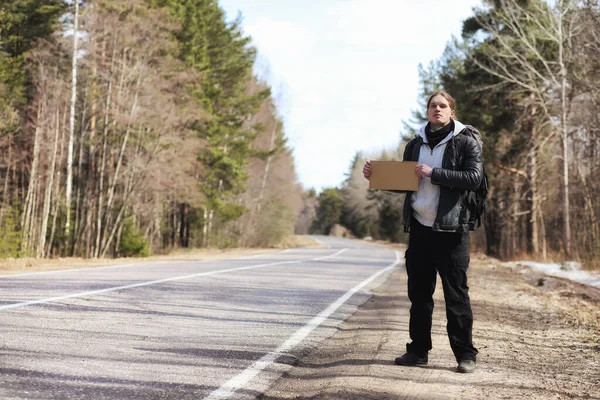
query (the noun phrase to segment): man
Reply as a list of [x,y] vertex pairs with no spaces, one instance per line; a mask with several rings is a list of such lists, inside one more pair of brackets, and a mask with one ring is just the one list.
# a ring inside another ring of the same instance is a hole
[[[440,274],[446,303],[447,331],[451,347],[458,364],[457,372],[468,373],[475,371],[477,350],[472,344],[472,330],[473,318],[467,284],[467,270],[470,259],[468,240],[468,231],[473,222],[467,204],[467,194],[478,187],[483,177],[482,149],[480,143],[466,131],[472,129],[455,120],[455,106],[453,98],[443,90],[430,95],[427,104],[428,123],[420,128],[418,135],[406,145],[403,160],[419,162],[414,172],[419,179],[419,191],[407,193],[404,205],[403,220],[406,232],[410,232],[408,248],[406,252],[406,266],[408,277],[408,294],[411,302],[409,331],[411,340],[405,354],[395,359],[396,364],[406,366],[426,365],[428,361],[428,352],[432,347],[431,336],[432,316],[434,304],[433,299],[436,283],[436,272]],[[363,169],[364,178],[370,179],[372,169],[368,160]]]

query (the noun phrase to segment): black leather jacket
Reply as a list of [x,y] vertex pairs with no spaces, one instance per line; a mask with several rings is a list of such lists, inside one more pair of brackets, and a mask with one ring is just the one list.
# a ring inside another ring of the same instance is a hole
[[[470,216],[465,201],[468,191],[477,189],[483,177],[483,171],[482,150],[480,144],[473,138],[461,132],[448,142],[442,158],[442,168],[433,168],[431,183],[440,186],[440,198],[436,218],[432,227],[433,231],[446,232],[465,232],[469,230],[469,220]],[[418,136],[410,141],[406,146],[403,157],[403,161],[418,161],[421,146],[423,142],[422,138]],[[411,197],[413,192],[407,192],[403,209],[403,220],[405,232],[409,232],[412,214]]]

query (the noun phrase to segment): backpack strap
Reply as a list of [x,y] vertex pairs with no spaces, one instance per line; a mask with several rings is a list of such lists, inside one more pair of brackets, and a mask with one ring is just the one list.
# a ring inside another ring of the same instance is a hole
[[460,133],[464,135],[469,136],[475,139],[479,145],[482,152],[483,152],[483,142],[481,134],[476,128],[470,125],[465,125],[465,127],[462,132]]
[[[467,201],[471,210],[471,214],[469,222],[469,229],[474,230],[482,225],[482,219],[487,211],[487,206],[486,199],[489,189],[489,182],[485,168],[483,163],[482,178],[478,188],[469,192],[467,196]],[[459,133],[467,137],[471,137],[477,142],[483,155],[483,142],[481,134],[476,128],[470,125],[465,125],[465,128]],[[466,145],[466,140],[462,142]]]
[[405,152],[405,154],[410,158],[403,160],[406,161],[418,161],[420,150],[422,143],[422,138],[419,136],[417,136],[407,144],[407,148]]

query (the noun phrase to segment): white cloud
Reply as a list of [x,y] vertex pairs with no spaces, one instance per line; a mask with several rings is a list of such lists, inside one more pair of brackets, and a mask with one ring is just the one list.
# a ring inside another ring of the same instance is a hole
[[286,100],[284,115],[286,131],[293,147],[300,180],[305,186],[319,188],[340,185],[355,152],[394,147],[398,144],[401,121],[410,118],[412,108],[417,106],[418,80],[417,65],[438,58],[452,34],[459,35],[462,19],[471,15],[471,7],[480,3],[475,0],[452,1],[440,0],[404,1],[376,0],[340,0],[326,8],[314,8],[309,12],[310,18],[306,18],[307,12],[272,16],[267,14],[244,24],[245,31],[252,36],[261,56],[268,60],[270,71],[269,79],[276,92],[280,83],[284,83]]
[[[392,48],[410,47],[418,50],[423,47],[432,46],[440,51],[452,33],[458,33],[455,28],[460,27],[462,18],[470,14],[471,7],[479,2],[473,1],[425,0],[417,1],[362,0],[339,1],[328,10],[329,17],[338,21],[337,25],[340,29],[335,31],[339,36],[340,40],[350,43],[367,47]],[[432,40],[432,36],[439,36],[442,40]]]

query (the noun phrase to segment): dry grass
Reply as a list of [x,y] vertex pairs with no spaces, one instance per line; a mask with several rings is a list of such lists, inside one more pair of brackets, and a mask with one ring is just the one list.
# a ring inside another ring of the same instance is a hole
[[282,242],[274,246],[274,247],[278,249],[297,248],[313,248],[324,247],[309,237],[301,235],[292,235],[283,239]]
[[146,263],[156,261],[201,260],[206,260],[232,258],[279,251],[283,249],[301,247],[322,247],[317,242],[305,236],[294,235],[286,238],[278,245],[273,248],[246,248],[224,249],[177,249],[166,255],[160,255],[142,258],[92,259],[86,259],[77,257],[48,259],[24,258],[15,259],[11,258],[5,259],[0,259],[0,274],[17,274],[33,272],[79,268],[90,268],[111,265]]

